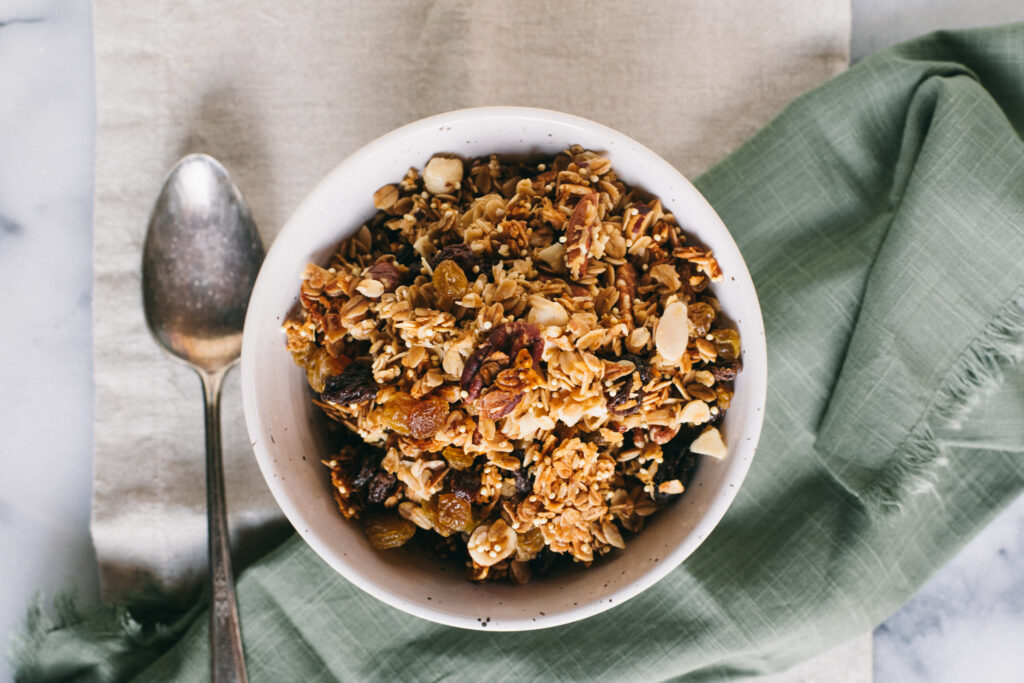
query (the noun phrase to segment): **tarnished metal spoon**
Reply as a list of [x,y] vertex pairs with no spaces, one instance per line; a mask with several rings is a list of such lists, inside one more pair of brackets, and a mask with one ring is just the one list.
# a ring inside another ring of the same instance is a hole
[[167,177],[151,215],[143,253],[142,286],[147,325],[160,345],[195,369],[203,383],[205,411],[210,609],[211,676],[213,681],[247,681],[231,566],[221,451],[219,402],[223,378],[239,357],[245,313],[256,277],[265,253],[248,207],[222,165],[208,155],[192,154],[179,161]]

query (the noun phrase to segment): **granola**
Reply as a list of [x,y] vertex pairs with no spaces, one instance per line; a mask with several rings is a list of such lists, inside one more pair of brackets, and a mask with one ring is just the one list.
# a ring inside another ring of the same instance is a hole
[[700,456],[726,457],[726,446],[717,426],[731,402],[733,381],[741,368],[739,334],[723,320],[709,285],[723,278],[712,252],[690,242],[661,202],[620,181],[605,156],[574,146],[552,158],[523,164],[494,155],[469,160],[440,155],[373,194],[376,215],[341,245],[326,268],[310,263],[303,274],[297,311],[284,325],[289,351],[305,371],[317,405],[340,426],[338,449],[325,459],[341,514],[360,521],[375,548],[398,547],[417,535],[465,559],[469,578],[525,582],[561,557],[585,564],[626,543],[624,533],[639,533],[647,517],[684,492]]

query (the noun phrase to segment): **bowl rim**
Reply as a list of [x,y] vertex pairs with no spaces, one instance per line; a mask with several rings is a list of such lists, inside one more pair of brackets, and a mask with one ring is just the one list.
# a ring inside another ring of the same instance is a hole
[[709,220],[740,257],[743,272],[729,272],[751,296],[756,318],[745,324],[755,332],[757,339],[743,351],[753,377],[748,390],[756,392],[751,404],[756,414],[747,417],[743,448],[749,455],[732,461],[726,481],[731,484],[722,494],[714,496],[690,533],[644,573],[601,600],[592,600],[564,610],[535,617],[503,618],[488,624],[485,631],[521,631],[555,627],[587,618],[621,604],[657,583],[690,556],[717,526],[735,498],[749,470],[763,426],[767,388],[767,352],[762,313],[750,272],[731,234],[709,202],[682,173],[654,151],[630,137],[607,126],[579,116],[541,108],[513,106],[487,106],[453,110],[413,121],[378,137],[347,155],[308,192],[273,240],[256,281],[246,314],[240,365],[244,417],[259,469],[278,506],[306,544],[335,571],[366,593],[403,612],[439,624],[480,631],[482,625],[476,617],[410,602],[349,566],[315,531],[285,488],[282,479],[272,475],[273,457],[263,436],[263,423],[256,405],[259,401],[254,369],[257,328],[251,315],[273,283],[268,280],[266,264],[273,260],[281,244],[293,241],[302,230],[304,216],[319,196],[334,184],[337,177],[396,140],[468,119],[514,122],[532,120],[579,128],[608,139],[610,144],[632,148],[672,175],[688,196],[681,201],[701,203]]

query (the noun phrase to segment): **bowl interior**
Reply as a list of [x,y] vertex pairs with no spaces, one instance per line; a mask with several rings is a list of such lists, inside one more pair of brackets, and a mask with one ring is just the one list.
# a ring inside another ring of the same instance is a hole
[[[749,466],[760,430],[765,398],[765,348],[761,315],[749,274],[730,235],[702,196],[664,160],[629,138],[590,121],[558,113],[519,108],[489,108],[454,112],[416,122],[374,141],[345,160],[316,187],[285,226],[270,250],[256,284],[246,321],[242,358],[242,380],[246,419],[258,462],[271,490],[292,524],[319,555],[353,583],[395,607],[431,620],[462,627],[513,630],[542,627],[572,621],[614,606],[660,579],[698,546],[725,512]],[[290,358],[280,326],[296,303],[301,274],[307,262],[325,263],[341,240],[350,235],[373,215],[372,194],[379,186],[399,180],[410,166],[421,168],[434,153],[443,152],[469,157],[486,154],[553,155],[573,143],[607,153],[620,178],[659,197],[685,230],[714,251],[726,278],[713,288],[727,315],[738,325],[742,339],[744,370],[737,378],[735,398],[722,425],[730,453],[724,461],[703,457],[691,486],[675,504],[651,518],[645,530],[627,542],[627,549],[603,557],[589,569],[559,573],[523,586],[466,582],[459,568],[410,551],[374,552],[357,526],[341,518],[331,494],[326,471],[319,461],[325,454],[321,419],[311,401],[303,372]]]

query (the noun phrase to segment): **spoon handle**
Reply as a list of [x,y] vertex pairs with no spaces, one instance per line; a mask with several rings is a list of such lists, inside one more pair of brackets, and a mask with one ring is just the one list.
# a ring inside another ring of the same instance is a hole
[[206,482],[208,513],[208,544],[209,566],[211,678],[214,683],[248,683],[241,638],[231,562],[221,450],[220,415],[220,398],[222,382],[228,367],[213,373],[200,372],[204,389],[206,440]]

